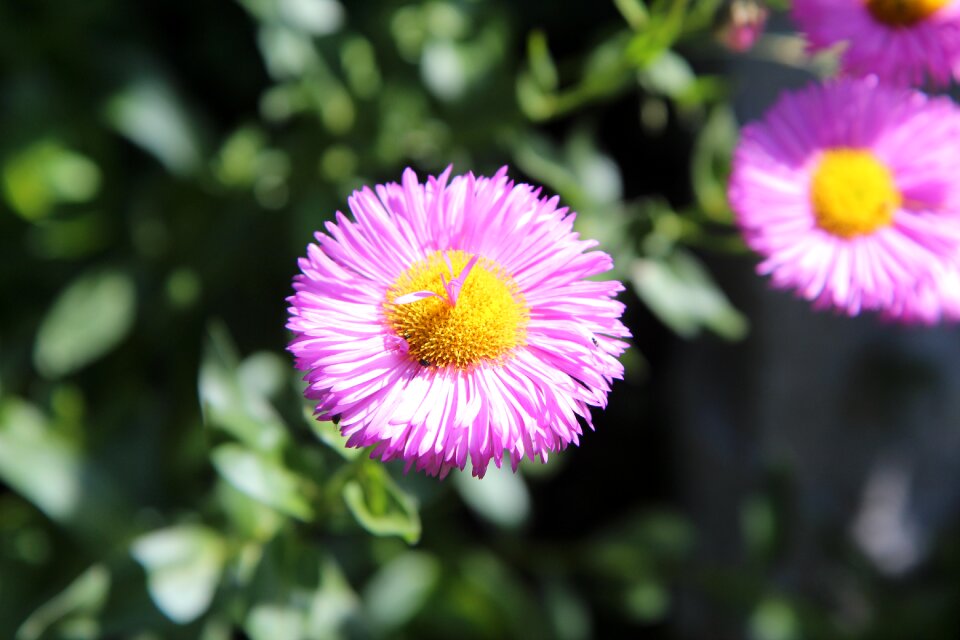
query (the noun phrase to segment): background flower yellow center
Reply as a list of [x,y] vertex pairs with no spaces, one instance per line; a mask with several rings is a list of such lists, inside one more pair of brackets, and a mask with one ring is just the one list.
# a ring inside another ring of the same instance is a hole
[[[460,274],[472,256],[462,251],[434,252],[402,273],[388,291],[384,307],[386,319],[392,329],[408,343],[410,356],[425,365],[466,367],[485,360],[500,361],[512,349],[525,343],[529,311],[524,298],[512,278],[496,263],[481,257],[466,278],[455,305],[448,298],[441,276],[448,282]],[[432,291],[441,297],[430,297],[406,304],[394,304],[398,297],[417,291]]]
[[923,20],[944,6],[948,0],[867,0],[866,4],[870,12],[878,21],[891,26],[911,26]]
[[895,185],[890,170],[870,152],[865,150],[839,148],[826,151],[814,172],[810,189],[810,197],[818,225],[825,230],[837,236],[848,238],[872,232],[891,223],[895,210],[902,204],[902,197]]

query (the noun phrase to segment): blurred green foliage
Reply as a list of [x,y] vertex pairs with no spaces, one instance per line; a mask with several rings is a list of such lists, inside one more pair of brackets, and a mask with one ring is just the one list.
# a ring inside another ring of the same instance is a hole
[[[580,521],[573,535],[540,524],[547,509],[578,510],[578,503],[537,504],[566,461],[491,473],[481,482],[458,474],[444,483],[373,462],[344,446],[334,424],[315,421],[284,349],[284,304],[297,255],[358,185],[398,179],[402,168],[489,172],[508,162],[515,176],[543,184],[579,213],[578,228],[615,256],[617,272],[664,325],[689,338],[706,330],[728,340],[743,337],[747,322],[720,291],[695,252],[740,252],[723,193],[736,128],[723,79],[694,67],[721,54],[708,35],[719,1],[617,0],[599,9],[586,2],[564,17],[548,2],[263,0],[212,3],[15,0],[0,5],[0,467],[0,638],[153,638],[530,637],[583,638],[670,630],[679,590],[732,591],[715,595],[758,640],[837,636],[835,627],[768,586],[765,566],[782,532],[763,495],[744,507],[744,536],[757,562],[740,576],[722,576],[693,563],[697,539],[688,520],[670,511],[637,508],[630,496],[630,469],[619,486],[591,489],[609,495],[605,521]],[[616,133],[650,179],[627,186],[623,166],[601,142],[601,109],[625,95],[638,105]],[[669,185],[658,182],[663,158],[682,169]],[[638,353],[625,357],[634,382],[642,371]]]

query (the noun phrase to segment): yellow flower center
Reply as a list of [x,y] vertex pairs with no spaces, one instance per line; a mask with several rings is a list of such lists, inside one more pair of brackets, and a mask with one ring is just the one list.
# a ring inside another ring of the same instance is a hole
[[[388,290],[384,304],[384,312],[387,323],[396,334],[406,340],[411,358],[426,366],[466,368],[482,361],[501,362],[516,347],[526,344],[526,329],[529,318],[529,308],[516,283],[497,263],[479,256],[451,300],[449,284],[461,276],[473,256],[459,250],[432,253],[403,272]],[[415,291],[425,296],[411,302],[394,302],[405,295],[408,300]]]
[[895,210],[902,204],[902,196],[895,186],[892,174],[870,151],[847,148],[837,148],[826,151],[822,156],[814,172],[810,188],[810,199],[819,226],[834,235],[847,238],[870,233],[891,223]]
[[943,7],[950,0],[866,0],[867,8],[876,20],[887,25],[895,27],[909,27],[925,19]]

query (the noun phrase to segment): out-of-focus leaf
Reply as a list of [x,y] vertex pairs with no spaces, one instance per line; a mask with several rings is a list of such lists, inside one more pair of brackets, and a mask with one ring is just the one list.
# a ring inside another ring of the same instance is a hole
[[422,608],[430,594],[436,586],[440,575],[440,564],[433,556],[422,552],[411,551],[398,556],[385,565],[368,582],[363,592],[365,618],[377,631],[386,632],[399,627],[411,619]]
[[233,631],[233,626],[227,619],[211,616],[205,622],[199,640],[231,640],[234,638]]
[[512,472],[506,464],[500,468],[491,465],[483,479],[479,480],[467,474],[456,474],[454,478],[455,485],[461,496],[468,506],[481,516],[492,523],[503,527],[512,528],[520,526],[530,517],[530,499],[528,490],[521,474]]
[[102,211],[87,211],[74,213],[67,217],[50,217],[28,231],[27,244],[33,254],[42,259],[55,260],[71,260],[87,256],[103,248],[108,242],[115,229],[113,224]]
[[276,0],[280,18],[290,26],[316,36],[328,35],[339,30],[345,21],[345,12],[342,4],[336,0]]
[[562,581],[554,580],[546,584],[544,590],[546,609],[552,623],[553,636],[561,640],[583,640],[592,636],[589,608],[583,597]]
[[396,45],[403,57],[409,62],[414,62],[418,59],[424,42],[428,34],[426,21],[424,17],[424,8],[418,5],[411,4],[399,8],[393,15],[390,26]]
[[320,62],[316,52],[308,36],[295,30],[282,26],[270,24],[261,28],[258,37],[259,47],[271,76],[278,80],[298,77],[317,67]]
[[421,70],[424,83],[437,97],[446,100],[455,100],[461,97],[467,88],[468,84],[467,63],[461,50],[452,42],[444,40],[428,42],[423,51]]
[[188,268],[179,268],[170,273],[165,284],[165,292],[168,300],[173,308],[180,309],[185,309],[194,305],[200,296],[202,289],[202,284],[196,272]]
[[750,618],[748,627],[750,640],[795,640],[800,637],[800,630],[798,616],[793,607],[785,600],[771,596],[762,601],[755,609]]
[[558,85],[558,73],[548,47],[546,35],[541,31],[533,31],[528,38],[527,45],[528,60],[532,77],[537,83],[540,88],[546,91],[555,91]]
[[594,137],[588,129],[581,129],[574,132],[567,142],[565,151],[570,165],[590,202],[590,208],[606,209],[621,200],[623,193],[623,186],[620,168],[612,158],[599,150],[596,146]]
[[215,532],[201,525],[185,524],[154,531],[137,539],[131,546],[131,553],[147,574],[147,586],[153,602],[167,617],[179,624],[186,624],[203,614],[210,605],[218,585],[226,553],[224,540]]
[[101,177],[99,167],[88,158],[67,148],[57,140],[45,139],[33,144],[3,164],[3,186],[8,201],[16,212],[26,219],[35,220],[44,217],[59,203],[86,202],[96,195],[99,189]]
[[694,148],[691,169],[692,184],[697,201],[703,212],[715,220],[725,223],[731,221],[731,213],[727,202],[726,189],[732,151],[737,138],[737,125],[732,112],[728,107],[720,106],[714,108],[699,135]]
[[688,520],[677,514],[669,512],[649,512],[637,522],[635,531],[641,544],[664,560],[676,560],[686,557],[694,547],[694,532]]
[[575,172],[560,159],[561,153],[546,139],[534,136],[528,136],[518,140],[514,149],[514,159],[518,166],[524,171],[544,183],[548,184],[566,200],[575,209],[580,209],[589,202],[588,197]]
[[164,165],[167,170],[177,174],[188,174],[198,169],[201,163],[201,150],[195,127],[187,110],[174,90],[158,75],[142,77],[111,98],[107,106],[106,115],[108,122],[119,132],[151,154]]
[[631,266],[632,282],[637,293],[655,314],[666,324],[683,337],[695,337],[703,328],[707,328],[724,338],[734,340],[742,338],[747,330],[747,321],[729,302],[713,281],[709,274],[696,258],[688,253],[677,250],[665,258],[637,258]]
[[656,580],[660,568],[664,566],[674,566],[689,557],[694,544],[694,534],[688,522],[677,515],[667,512],[652,512],[639,517],[632,518],[601,535],[590,544],[591,551],[586,561],[607,580],[623,582],[633,585],[639,584],[643,581]]
[[353,150],[344,145],[332,145],[323,152],[320,163],[320,172],[324,177],[332,182],[344,182],[349,180],[354,176],[358,166],[358,156]]
[[221,507],[231,522],[235,531],[240,536],[260,542],[266,542],[274,536],[286,520],[285,516],[258,500],[239,490],[229,483],[222,483],[218,488],[217,497]]
[[371,533],[382,536],[398,535],[411,544],[418,542],[421,532],[421,523],[415,501],[399,487],[380,465],[372,463],[358,464],[354,478],[344,484],[342,493],[346,504],[358,523]]
[[303,612],[289,605],[275,604],[258,604],[252,608],[243,627],[252,640],[275,640],[281,638],[298,639],[304,637],[304,617]]
[[[518,629],[525,628],[530,620],[539,620],[546,617],[539,604],[524,586],[524,580],[505,563],[493,553],[468,550],[456,565],[458,571],[463,577],[461,587],[465,599],[457,613],[468,620],[471,628],[485,629],[488,636],[497,637],[504,635],[499,629],[509,628]],[[494,616],[487,612],[492,610],[498,613]],[[504,620],[491,620],[492,616]]]
[[348,38],[341,49],[341,64],[350,88],[358,97],[369,99],[375,96],[381,85],[381,74],[377,65],[375,49],[367,39],[358,36]]
[[313,509],[305,495],[308,491],[308,483],[305,479],[285,468],[274,460],[235,444],[226,444],[218,447],[210,454],[213,464],[222,477],[233,486],[244,493],[283,513],[305,521],[311,520],[314,516]]
[[267,351],[262,351],[251,354],[241,362],[238,372],[239,380],[245,391],[255,393],[265,398],[275,396],[285,384],[287,377],[288,363],[276,353]]
[[309,406],[304,406],[303,413],[306,423],[317,438],[332,449],[339,455],[348,461],[353,460],[362,453],[364,449],[346,446],[347,439],[340,432],[336,424],[331,421],[325,420],[318,420]]
[[428,2],[423,5],[421,16],[430,35],[439,39],[457,40],[462,39],[466,36],[471,24],[470,16],[463,6],[456,3],[440,2]]
[[199,374],[198,391],[205,422],[227,432],[251,448],[261,451],[276,451],[288,438],[286,429],[281,419],[265,395],[276,381],[266,379],[276,373],[276,362],[266,365],[269,370],[263,369],[263,364],[257,364],[258,357],[250,363],[241,364],[225,327],[214,322],[209,329],[209,336]]
[[336,135],[343,135],[351,130],[356,120],[356,111],[355,104],[348,91],[338,82],[329,81],[312,86],[311,97],[320,115],[322,122],[330,132]]
[[548,119],[554,115],[556,108],[556,97],[539,86],[531,73],[525,72],[518,75],[516,85],[517,101],[525,116],[534,121],[540,121]]
[[627,40],[624,34],[606,39],[589,54],[585,63],[580,82],[570,88],[556,93],[544,90],[534,78],[531,72],[522,73],[518,79],[517,89],[520,106],[531,119],[544,119],[564,114],[579,108],[593,101],[614,95],[628,87],[636,78],[624,53]]
[[670,596],[665,587],[657,581],[646,578],[631,587],[626,594],[624,603],[628,614],[640,621],[648,624],[661,620],[668,611],[670,604]]
[[350,586],[341,570],[332,557],[327,557],[321,569],[321,583],[311,602],[307,622],[307,630],[310,637],[319,640],[333,639],[341,637],[340,628],[360,610],[361,603],[359,598]]
[[648,90],[670,98],[675,99],[687,92],[696,80],[696,76],[687,61],[677,54],[668,50],[658,56],[640,72],[640,83]]
[[135,312],[135,288],[128,274],[116,270],[105,270],[86,274],[71,282],[60,294],[44,318],[38,331],[33,355],[34,363],[40,373],[49,378],[56,378],[73,372],[106,354],[126,337],[133,324]]
[[671,47],[673,43],[679,36],[683,27],[688,2],[671,0],[653,3],[649,16],[642,29],[638,30],[632,38],[626,51],[627,56],[633,64],[640,68],[645,67]]
[[214,165],[217,178],[222,184],[232,187],[247,187],[252,186],[256,179],[257,175],[259,157],[265,147],[266,141],[263,132],[258,128],[247,126],[236,130],[224,143],[219,153]]
[[639,30],[645,26],[649,18],[648,12],[645,5],[638,0],[614,0],[614,3],[632,29]]
[[771,551],[775,542],[776,526],[776,520],[773,505],[763,496],[757,495],[748,499],[742,504],[740,514],[740,522],[746,550],[755,557],[762,557]]
[[33,406],[21,401],[9,398],[0,403],[0,478],[51,518],[61,522],[75,515],[80,500],[82,469],[81,455],[75,446],[60,435],[51,430],[45,417]]
[[106,600],[110,587],[111,580],[109,571],[101,565],[94,565],[88,569],[60,593],[34,611],[22,624],[16,634],[16,640],[34,640],[39,638],[54,625],[67,618],[94,615],[101,609]]

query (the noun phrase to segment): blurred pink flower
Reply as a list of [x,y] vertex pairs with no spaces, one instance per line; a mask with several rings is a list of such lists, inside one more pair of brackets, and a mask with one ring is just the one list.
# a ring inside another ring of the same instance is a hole
[[470,461],[474,475],[483,476],[491,459],[499,467],[506,452],[514,469],[523,457],[547,459],[548,453],[579,441],[582,423],[592,427],[589,406],[603,407],[613,379],[622,377],[621,355],[628,332],[620,320],[624,305],[613,298],[623,287],[619,282],[586,280],[613,267],[611,258],[573,231],[574,215],[530,186],[509,181],[504,168],[491,178],[467,175],[450,178],[450,169],[421,185],[412,169],[405,170],[402,181],[356,191],[348,201],[354,221],[339,213],[299,262],[302,273],[295,276],[288,328],[296,334],[289,347],[309,384],[304,394],[317,402],[317,418],[338,420],[349,447],[373,446],[372,457],[406,460],[407,466],[441,477]]
[[842,55],[842,68],[853,75],[876,74],[885,80],[918,86],[929,80],[940,86],[948,85],[960,72],[960,0],[793,0],[792,15],[814,52],[842,43],[846,45]]
[[720,42],[728,48],[737,52],[745,52],[751,49],[763,32],[769,15],[769,10],[760,0],[729,0],[718,14],[720,21],[716,28],[716,35]]
[[960,259],[960,183],[956,167],[960,166],[960,112],[948,98],[931,98],[917,91],[887,87],[872,77],[864,79],[843,79],[784,94],[761,121],[745,127],[735,153],[729,189],[730,202],[748,245],[764,257],[757,270],[770,276],[775,287],[791,289],[820,307],[833,307],[853,316],[866,309],[903,322],[933,322],[960,317],[958,266]]

